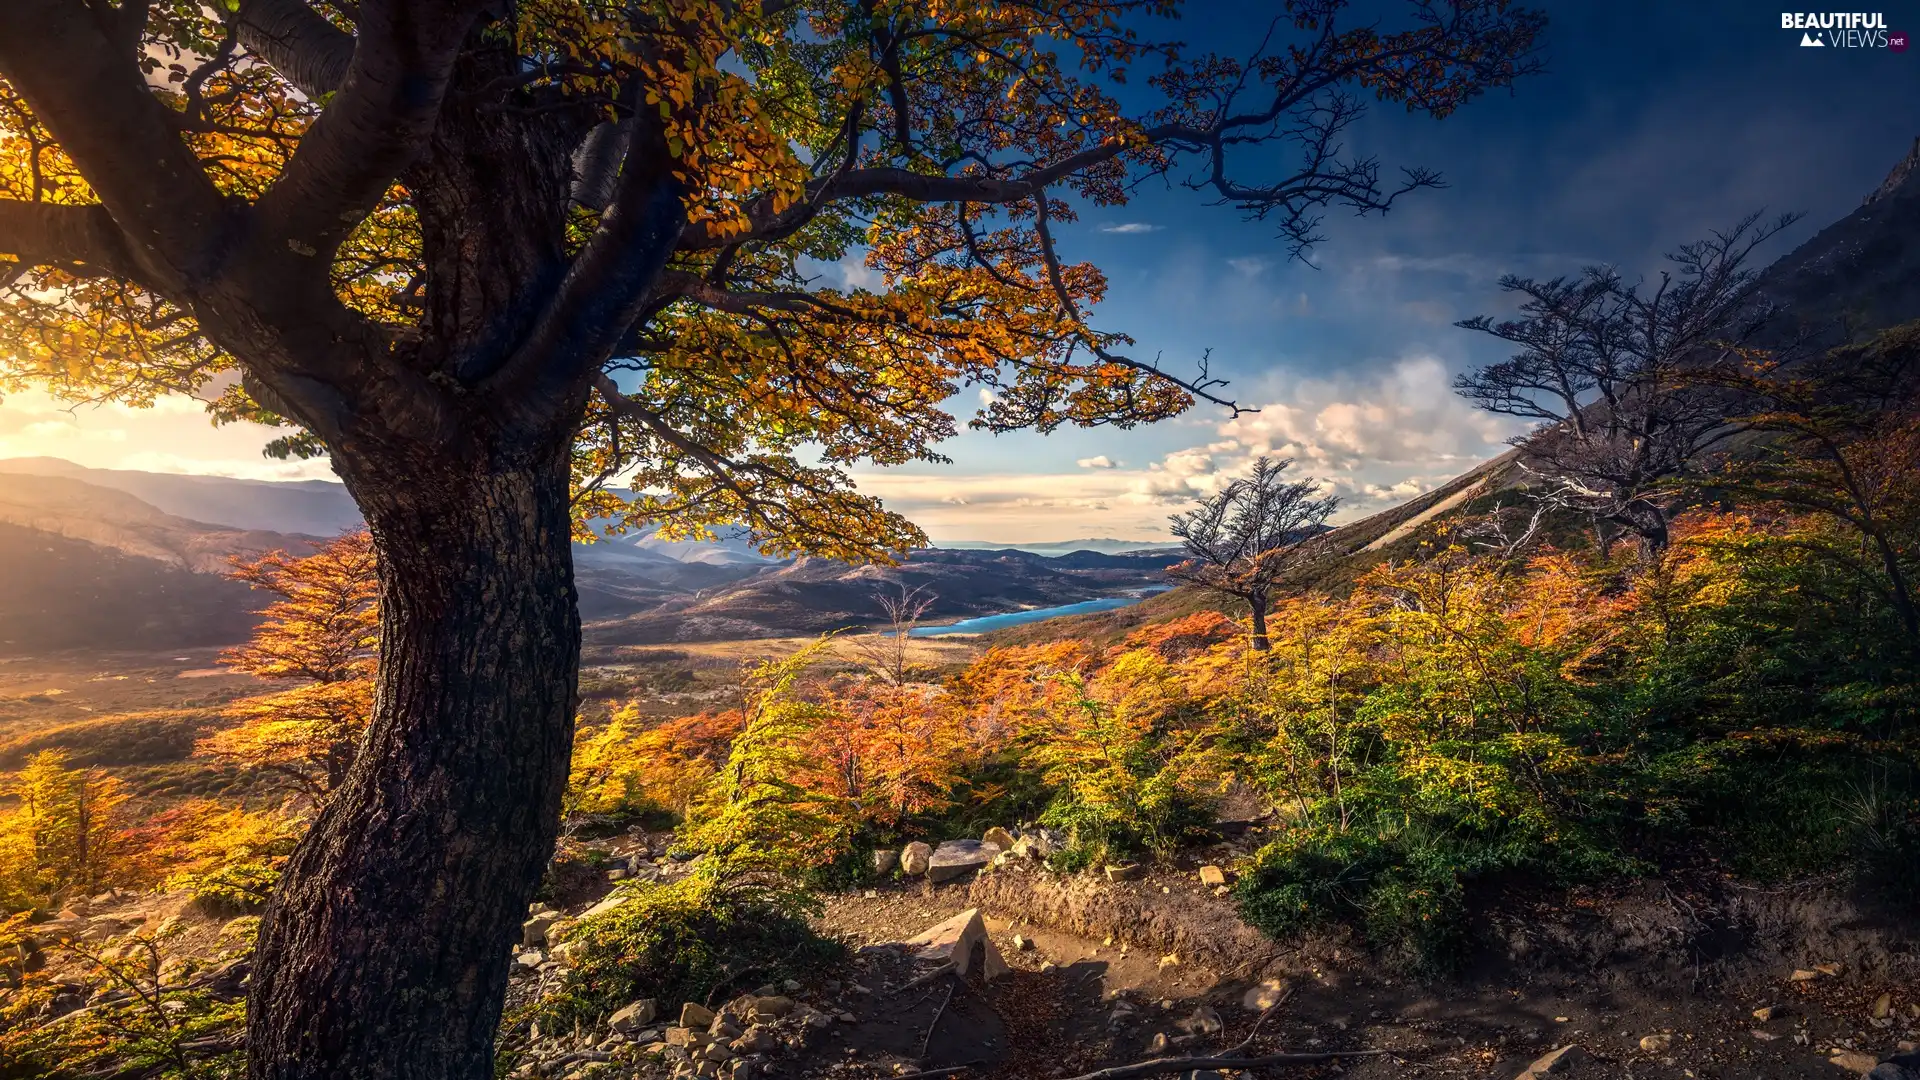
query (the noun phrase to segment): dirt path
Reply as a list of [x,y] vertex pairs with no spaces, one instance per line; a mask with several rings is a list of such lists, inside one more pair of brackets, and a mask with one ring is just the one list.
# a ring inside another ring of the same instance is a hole
[[[924,986],[894,989],[918,970],[908,963],[893,976],[870,966],[881,950],[865,950],[874,1006],[836,1033],[833,1076],[878,1076],[977,1061],[982,1080],[1049,1080],[1156,1056],[1156,1035],[1171,1041],[1166,1053],[1212,1053],[1245,1039],[1257,1016],[1242,997],[1268,979],[1286,984],[1290,995],[1247,1052],[1385,1049],[1392,1054],[1269,1072],[1274,1076],[1371,1080],[1390,1077],[1514,1078],[1549,1050],[1577,1043],[1584,1058],[1553,1074],[1577,1080],[1624,1077],[1640,1080],[1842,1080],[1849,1074],[1829,1061],[1836,1051],[1860,1052],[1875,1060],[1920,1038],[1920,993],[1910,948],[1867,967],[1846,964],[1797,983],[1767,956],[1720,967],[1725,977],[1706,982],[1649,973],[1641,957],[1620,957],[1621,971],[1586,974],[1534,963],[1488,962],[1458,980],[1428,984],[1383,971],[1349,943],[1334,938],[1283,949],[1250,933],[1223,899],[1176,871],[1124,886],[1029,871],[1025,884],[1003,869],[970,884],[900,884],[832,897],[819,924],[856,945],[904,940],[972,905],[982,907],[991,935],[1014,972],[990,985],[955,992],[958,1007]],[[1191,1023],[1204,1007],[1219,1015],[1220,1031]],[[1161,952],[1173,940],[1191,943],[1188,955]],[[817,1059],[793,1075],[819,1075]],[[1102,918],[1124,919],[1102,932]]]

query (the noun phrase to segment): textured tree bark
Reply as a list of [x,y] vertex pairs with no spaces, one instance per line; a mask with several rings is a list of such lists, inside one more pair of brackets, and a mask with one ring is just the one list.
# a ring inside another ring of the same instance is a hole
[[450,468],[448,452],[382,467],[359,459],[336,460],[368,519],[381,562],[383,637],[374,717],[355,763],[294,856],[264,919],[249,1003],[249,1075],[255,1080],[487,1080],[492,1077],[494,1036],[504,999],[509,953],[554,843],[572,741],[580,636],[572,578],[564,446],[553,447],[538,461]]
[[1251,613],[1252,629],[1250,644],[1251,649],[1258,652],[1270,652],[1270,642],[1268,636],[1267,616],[1268,612],[1268,598],[1263,592],[1247,596]]

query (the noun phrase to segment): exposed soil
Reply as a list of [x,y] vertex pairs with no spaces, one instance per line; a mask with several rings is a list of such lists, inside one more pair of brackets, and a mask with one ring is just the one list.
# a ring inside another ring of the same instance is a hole
[[[782,1075],[880,1076],[974,1062],[985,1080],[1050,1080],[1153,1057],[1156,1034],[1175,1040],[1163,1053],[1205,1055],[1242,1043],[1258,1018],[1241,996],[1267,979],[1284,981],[1290,994],[1243,1053],[1373,1049],[1391,1053],[1255,1073],[1291,1077],[1515,1077],[1541,1055],[1572,1042],[1586,1055],[1555,1076],[1690,1080],[1845,1077],[1829,1059],[1838,1049],[1883,1056],[1920,1037],[1920,948],[1899,922],[1832,885],[1777,891],[1648,883],[1610,895],[1576,893],[1507,904],[1475,930],[1479,949],[1463,974],[1444,980],[1410,979],[1383,967],[1351,940],[1335,935],[1279,945],[1239,920],[1232,903],[1176,867],[1124,884],[1014,863],[970,881],[937,886],[916,880],[831,897],[819,924],[856,945],[903,940],[968,907],[979,907],[1013,974],[984,987],[957,990],[943,1009],[940,986],[897,987],[926,967],[869,948],[858,959],[873,1005],[834,1032],[833,1052],[808,1056]],[[1184,1035],[1181,1026],[1201,1005],[1216,1009],[1225,1027],[1216,1034]],[[1818,965],[1835,972],[1796,982],[1789,975]]]

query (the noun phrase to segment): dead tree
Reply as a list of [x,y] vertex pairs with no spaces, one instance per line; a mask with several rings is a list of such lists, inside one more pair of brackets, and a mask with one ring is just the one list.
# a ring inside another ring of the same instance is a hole
[[1218,494],[1202,499],[1197,508],[1171,517],[1171,533],[1182,541],[1189,559],[1167,571],[1171,577],[1246,601],[1252,618],[1251,647],[1257,651],[1268,651],[1267,618],[1273,594],[1310,561],[1319,548],[1314,543],[1327,519],[1338,507],[1338,496],[1319,496],[1320,481],[1311,477],[1290,481],[1283,478],[1292,461],[1261,458],[1256,461],[1252,475],[1234,480]]
[[853,639],[854,648],[864,657],[872,671],[896,687],[906,683],[910,642],[913,632],[937,598],[922,585],[910,589],[902,582],[896,593],[876,591],[872,598],[884,615],[884,622],[871,633]]
[[1457,323],[1519,347],[1508,359],[1458,377],[1454,389],[1484,410],[1539,421],[1540,426],[1512,441],[1526,450],[1521,464],[1562,500],[1615,530],[1602,540],[1631,533],[1649,555],[1666,547],[1670,517],[1682,493],[1685,478],[1739,429],[1730,421],[1743,411],[1740,395],[1699,376],[1702,372],[1745,365],[1756,352],[1752,345],[1775,311],[1755,296],[1756,272],[1746,263],[1754,248],[1798,219],[1788,214],[1761,225],[1757,214],[1667,256],[1672,266],[1653,283],[1629,283],[1613,268],[1589,267],[1576,276],[1543,281],[1509,275],[1500,286],[1521,298],[1519,318],[1499,322],[1484,315]]

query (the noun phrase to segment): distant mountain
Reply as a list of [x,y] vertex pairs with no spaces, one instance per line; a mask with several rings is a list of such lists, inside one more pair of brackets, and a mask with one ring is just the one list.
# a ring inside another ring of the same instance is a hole
[[311,538],[206,524],[166,514],[123,492],[57,476],[0,474],[0,653],[19,654],[69,649],[142,650],[230,643],[245,639],[265,598],[223,575],[233,556],[248,556],[279,548],[302,551]]
[[0,472],[65,478],[130,494],[165,514],[235,528],[330,536],[361,525],[361,514],[341,483],[326,481],[266,481],[226,477],[87,468],[55,457],[0,458]]
[[1091,538],[1053,542],[1012,543],[978,540],[940,542],[937,547],[954,550],[1017,550],[1048,556],[1057,556],[1079,551],[1110,553],[1157,551],[1177,548],[1178,544],[1172,541],[1155,539],[1141,540],[1126,540],[1110,538]]
[[603,645],[642,644],[807,634],[875,623],[885,618],[878,598],[917,589],[932,602],[924,618],[933,621],[1075,603],[1164,582],[1163,569],[1178,559],[1163,555],[1117,556],[1084,551],[1079,557],[1051,558],[1019,550],[922,549],[897,566],[853,566],[822,559],[804,558],[770,566],[732,569],[744,576],[626,615],[596,619],[587,614],[589,587],[583,580],[581,594],[589,641]]
[[[79,647],[110,649],[166,648],[239,641],[250,631],[262,597],[225,577],[233,557],[279,549],[300,552],[357,521],[340,485],[316,481],[297,484],[89,469],[52,458],[0,460],[0,653]],[[619,644],[798,634],[872,623],[884,615],[874,595],[919,587],[933,602],[928,619],[954,618],[1077,602],[1162,582],[1161,570],[1173,560],[1164,553],[1126,554],[1080,549],[1053,559],[1019,549],[916,551],[899,567],[858,567],[820,559],[770,559],[736,533],[705,543],[670,542],[632,533],[574,547],[577,585],[589,642]],[[308,529],[261,529],[279,509]]]

